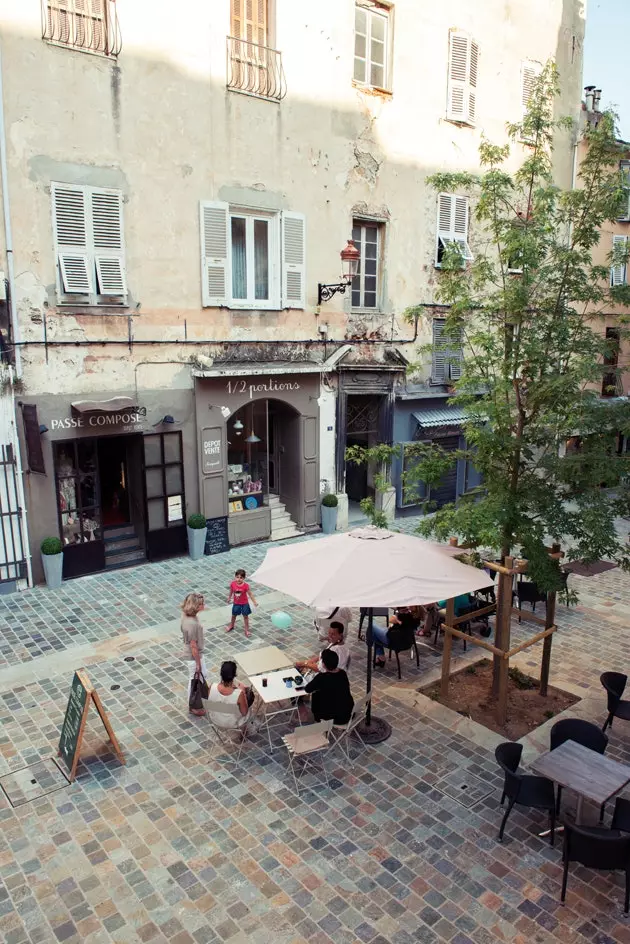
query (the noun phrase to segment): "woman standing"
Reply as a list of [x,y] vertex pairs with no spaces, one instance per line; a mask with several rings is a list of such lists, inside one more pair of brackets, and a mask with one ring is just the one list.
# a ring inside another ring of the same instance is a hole
[[[205,607],[203,595],[198,593],[189,593],[181,605],[183,613],[181,620],[181,632],[184,645],[183,656],[187,661],[189,678],[188,689],[188,698],[190,698],[191,681],[198,671],[206,677],[206,666],[204,656],[204,629],[197,616]],[[205,714],[204,709],[188,709],[194,715],[200,716]]]

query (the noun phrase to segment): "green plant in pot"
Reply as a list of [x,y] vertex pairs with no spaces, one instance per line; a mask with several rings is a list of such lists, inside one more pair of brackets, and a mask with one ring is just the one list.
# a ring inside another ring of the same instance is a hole
[[338,506],[338,499],[336,495],[331,493],[327,493],[322,497],[321,504],[321,517],[322,531],[326,534],[331,534],[335,532],[337,524]]
[[197,513],[189,516],[187,523],[187,531],[189,555],[192,560],[198,560],[202,558],[204,554],[207,530],[206,520],[203,515]]
[[63,571],[63,545],[61,541],[58,537],[47,537],[42,542],[40,548],[42,558],[42,562],[47,586],[51,589],[57,589],[61,587]]

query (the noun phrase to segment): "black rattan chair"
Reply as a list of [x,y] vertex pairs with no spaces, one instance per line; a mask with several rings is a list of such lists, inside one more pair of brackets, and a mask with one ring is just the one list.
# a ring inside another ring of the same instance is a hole
[[630,900],[630,836],[621,834],[616,830],[611,830],[595,827],[582,827],[566,823],[565,827],[563,855],[564,866],[561,897],[561,902],[565,903],[569,866],[570,862],[577,862],[588,868],[609,871],[625,871],[625,885],[624,914],[628,915]]
[[[363,639],[362,628],[364,621],[368,616],[368,608],[360,608],[360,616],[357,639],[361,640]],[[389,613],[388,608],[373,608],[373,617],[383,617],[387,620]]]
[[554,785],[552,781],[544,777],[519,773],[518,769],[520,762],[523,748],[522,744],[513,742],[502,742],[495,750],[495,757],[505,776],[501,805],[507,797],[509,803],[501,823],[498,840],[502,841],[505,826],[510,813],[515,805],[528,807],[549,812],[550,822],[550,844],[554,845],[556,808]]
[[600,676],[600,680],[607,693],[607,700],[608,716],[602,729],[604,733],[608,726],[612,727],[613,719],[617,717],[626,720],[630,720],[630,701],[622,700],[622,696],[626,687],[627,679],[627,675],[617,672],[605,672]]
[[[604,754],[608,743],[608,737],[593,723],[580,719],[571,718],[560,720],[553,725],[550,736],[550,749],[553,750],[565,742],[571,740],[600,754]],[[561,800],[562,786],[558,784],[557,791],[557,803],[556,812],[559,813]],[[605,805],[603,803],[600,812],[600,822],[603,822]]]
[[[392,651],[396,656],[398,674],[398,678],[402,679],[400,661],[399,657],[400,653],[413,651],[415,655],[417,667],[419,668],[419,652],[417,646],[415,634],[401,637],[390,645],[386,645],[389,651],[389,658],[391,661]],[[373,657],[373,666],[376,667],[376,648]]]
[[630,833],[630,800],[622,797],[616,797],[615,806],[611,823],[611,829],[620,831]]

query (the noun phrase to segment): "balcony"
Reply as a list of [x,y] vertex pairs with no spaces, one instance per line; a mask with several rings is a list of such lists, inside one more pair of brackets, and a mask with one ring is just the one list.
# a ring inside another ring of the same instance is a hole
[[50,43],[69,47],[87,52],[114,58],[118,56],[122,48],[122,44],[116,9],[115,0],[42,0],[42,38]]
[[280,52],[271,48],[232,37],[227,37],[227,85],[228,89],[272,101],[280,102],[286,95],[286,84]]

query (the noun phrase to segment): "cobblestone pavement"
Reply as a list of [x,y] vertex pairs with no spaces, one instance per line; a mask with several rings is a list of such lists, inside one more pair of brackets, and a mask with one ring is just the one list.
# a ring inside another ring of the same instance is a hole
[[[205,719],[191,719],[185,710],[185,681],[177,641],[177,604],[188,589],[203,589],[211,606],[223,605],[228,579],[237,565],[252,571],[267,549],[261,544],[197,563],[180,560],[74,581],[55,593],[40,589],[1,600],[0,721],[0,942],[29,942],[197,944],[305,944],[371,944],[531,942],[630,942],[630,925],[622,919],[622,876],[572,867],[566,906],[560,906],[561,851],[536,836],[545,819],[530,810],[511,814],[504,844],[498,844],[500,783],[491,748],[498,738],[416,693],[419,669],[405,657],[401,683],[392,662],[375,680],[375,712],[393,724],[393,736],[380,746],[353,749],[353,767],[336,752],[329,761],[330,785],[303,791],[299,798],[289,789],[285,751],[266,752],[260,735],[247,745],[239,761],[217,744]],[[605,705],[598,674],[605,669],[625,669],[629,662],[630,577],[615,569],[593,578],[570,578],[580,594],[580,605],[569,612],[560,606],[552,660],[552,682],[580,692],[584,699],[572,711],[602,724]],[[69,786],[49,762],[55,752],[72,674],[89,643],[99,644],[98,659],[86,669],[102,697],[128,761],[124,768],[109,754],[96,716],[91,718],[77,782]],[[306,608],[282,603],[294,616],[294,628],[283,632],[272,628],[267,615],[277,598],[260,589],[261,609],[254,617],[252,639],[224,633],[221,611],[213,611],[208,633],[208,659],[214,675],[220,660],[259,642],[280,644],[295,655],[313,652],[317,641]],[[351,679],[356,697],[365,685],[364,644],[356,639],[356,622],[350,629],[353,651]],[[630,763],[630,726],[617,721],[611,735],[609,755]],[[31,764],[38,775],[47,767],[50,793],[30,800],[30,777],[19,772]],[[421,675],[439,665],[440,652],[421,646]],[[525,740],[528,754],[548,744],[548,728]],[[540,646],[515,660],[523,669],[539,666]],[[22,682],[28,668],[36,681]],[[459,787],[462,771],[469,790]],[[478,658],[470,646],[466,658]]]

